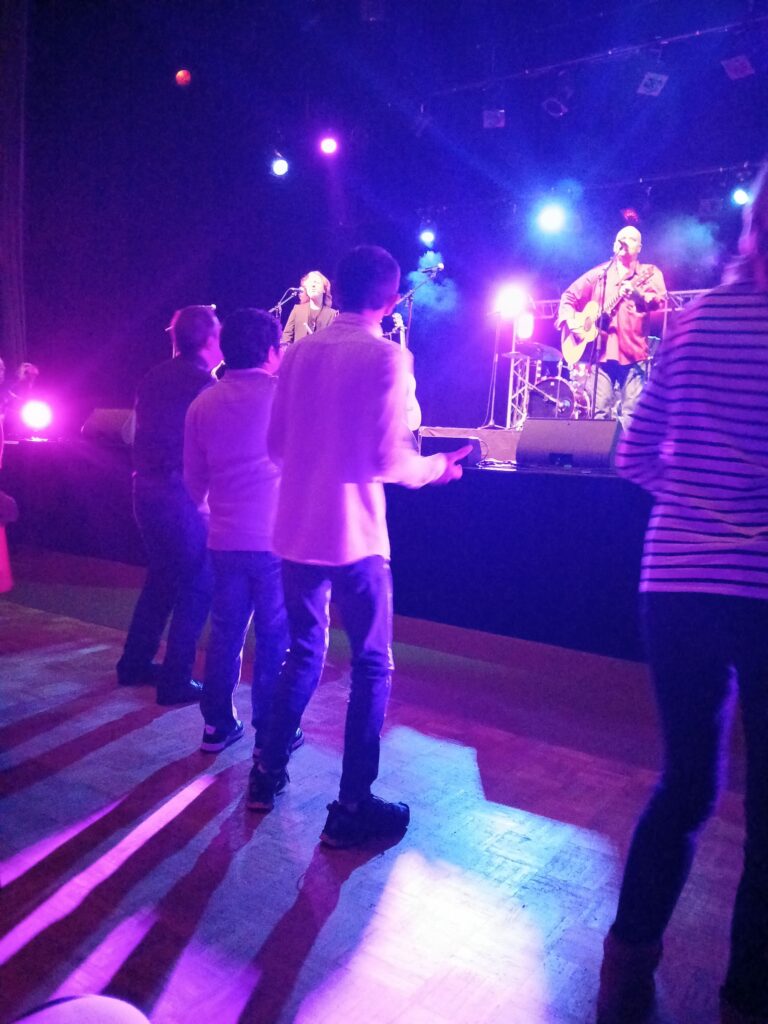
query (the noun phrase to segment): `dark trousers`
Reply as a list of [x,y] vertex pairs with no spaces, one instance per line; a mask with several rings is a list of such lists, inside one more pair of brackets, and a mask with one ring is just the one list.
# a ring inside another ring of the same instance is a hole
[[343,761],[339,797],[342,802],[354,803],[367,797],[378,774],[381,732],[389,699],[393,666],[391,648],[392,625],[391,578],[388,561],[379,556],[373,556],[345,566],[326,566],[283,562],[283,579],[290,634],[290,649],[278,683],[271,722],[262,757],[262,766],[271,773],[283,769],[288,761],[290,744],[308,702],[320,680],[328,644],[329,608],[332,591],[351,645],[351,686],[346,718]]
[[256,731],[256,743],[261,746],[274,695],[276,684],[288,648],[288,628],[284,602],[280,559],[268,551],[211,551],[214,574],[214,589],[211,613],[211,628],[206,660],[201,709],[206,724],[225,730],[232,729],[238,717],[232,700],[240,678],[243,649],[250,623],[253,619],[256,644],[252,691],[252,723]]
[[170,479],[134,477],[134,512],[146,550],[148,571],[145,582],[135,607],[118,670],[130,674],[145,671],[156,654],[166,625],[170,619],[165,658],[163,664],[163,686],[172,689],[189,681],[194,665],[197,643],[209,612],[213,579],[206,546],[206,526],[190,498],[179,475]]
[[660,941],[690,870],[699,831],[714,809],[725,763],[729,721],[729,700],[734,672],[737,680],[747,749],[745,860],[733,912],[730,959],[723,993],[731,1004],[746,1013],[768,1014],[768,601],[703,594],[647,593],[643,605],[647,647],[663,733],[665,755],[662,776],[636,828],[628,856],[613,933],[632,945]]

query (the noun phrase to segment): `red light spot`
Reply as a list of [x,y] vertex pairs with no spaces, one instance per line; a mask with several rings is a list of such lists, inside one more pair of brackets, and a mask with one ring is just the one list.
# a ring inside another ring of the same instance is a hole
[[175,75],[175,80],[178,85],[183,87],[187,86],[191,83],[192,77],[190,71],[186,69],[179,69]]

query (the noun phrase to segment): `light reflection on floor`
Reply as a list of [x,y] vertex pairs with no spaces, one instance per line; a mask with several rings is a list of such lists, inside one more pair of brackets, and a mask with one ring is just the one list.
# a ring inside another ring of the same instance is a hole
[[[220,1024],[326,1024],[354,1020],[392,1024],[587,1024],[592,1018],[600,944],[615,904],[623,841],[654,775],[644,769],[532,736],[528,717],[526,736],[461,717],[461,694],[447,693],[439,705],[393,704],[383,746],[379,793],[411,802],[412,825],[402,842],[386,850],[326,851],[316,841],[337,780],[347,681],[342,672],[323,683],[305,718],[308,741],[292,761],[290,786],[271,815],[253,815],[243,805],[251,752],[246,741],[211,759],[199,754],[200,719],[197,708],[157,710],[146,691],[118,692],[103,666],[113,661],[104,627],[87,627],[88,643],[73,694],[61,697],[61,718],[40,732],[21,728],[13,751],[24,783],[4,804],[21,827],[11,832],[5,884],[14,923],[0,943],[5,970],[0,995],[15,1014],[49,998],[103,990],[135,1001],[157,1024],[184,1024],[199,1017]],[[714,1003],[727,928],[726,908],[739,866],[731,856],[741,837],[735,795],[728,794],[714,830],[717,845],[700,857],[688,898],[680,907],[687,934],[709,926],[711,952],[699,951],[691,970],[708,972],[701,1004],[688,1009],[677,994],[677,1024],[704,1024]],[[36,617],[37,665],[20,655],[13,668],[18,685],[20,722],[30,715],[29,676],[46,692],[45,654]],[[83,704],[93,700],[92,731],[83,720]],[[474,662],[472,685],[481,686],[483,664]],[[57,644],[51,656],[58,695]],[[79,740],[86,750],[80,761],[71,751]],[[682,941],[672,928],[669,944]]]

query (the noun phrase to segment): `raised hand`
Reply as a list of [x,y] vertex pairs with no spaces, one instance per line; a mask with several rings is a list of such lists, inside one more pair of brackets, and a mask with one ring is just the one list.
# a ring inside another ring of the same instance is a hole
[[473,451],[473,446],[469,444],[451,452],[445,453],[446,467],[443,473],[438,479],[433,482],[436,484],[445,484],[452,481],[460,479],[463,473],[463,469],[460,464],[461,460],[467,457]]

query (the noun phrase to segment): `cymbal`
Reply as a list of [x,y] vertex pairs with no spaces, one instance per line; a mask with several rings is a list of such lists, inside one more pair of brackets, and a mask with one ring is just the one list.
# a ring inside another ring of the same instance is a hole
[[[554,347],[531,341],[518,341],[516,345],[515,355],[543,362],[559,362],[563,360],[562,354]],[[505,353],[509,357],[512,353]]]

